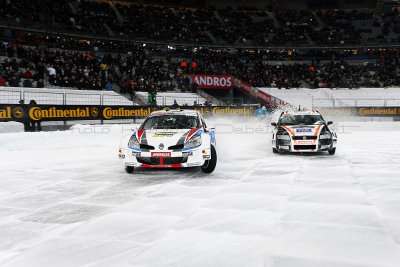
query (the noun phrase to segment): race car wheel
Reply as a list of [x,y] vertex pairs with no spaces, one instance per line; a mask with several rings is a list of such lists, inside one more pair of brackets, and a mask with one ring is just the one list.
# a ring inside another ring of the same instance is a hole
[[125,171],[128,173],[133,173],[134,169],[134,167],[130,166],[125,166]]
[[211,146],[211,159],[206,161],[203,166],[201,166],[202,171],[205,173],[212,173],[215,169],[217,161],[217,156],[216,151],[214,147],[215,146]]
[[336,148],[332,148],[331,150],[328,150],[329,155],[334,155],[336,150]]
[[273,153],[274,153],[278,154],[279,152],[276,148],[272,148]]

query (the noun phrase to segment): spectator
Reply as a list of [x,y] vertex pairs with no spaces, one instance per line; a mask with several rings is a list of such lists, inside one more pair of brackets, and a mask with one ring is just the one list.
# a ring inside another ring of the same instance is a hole
[[[41,124],[40,120],[36,121],[32,119],[30,119],[30,131],[36,132],[34,131],[40,131],[42,130],[41,125]],[[35,100],[31,100],[28,106],[28,110],[29,110],[33,107],[37,106],[37,104]]]
[[29,79],[25,79],[23,83],[23,87],[25,87],[32,88],[33,86],[32,81]]
[[154,89],[151,93],[152,103],[153,105],[157,105],[157,91],[155,90]]
[[207,99],[204,104],[204,105],[206,108],[210,108],[213,106],[211,104]]
[[106,90],[112,91],[113,89],[113,85],[111,81],[109,80],[108,79],[106,86]]
[[54,76],[52,77],[56,76],[57,73],[56,72],[55,68],[51,65],[50,64],[47,68],[48,74],[50,76]]
[[179,106],[175,98],[173,105],[171,107],[172,109],[176,109],[180,107]]
[[12,76],[11,80],[9,82],[9,86],[12,87],[19,87],[19,81],[16,76]]
[[24,104],[24,100],[20,100],[19,103],[20,107],[24,110],[24,115],[20,120],[20,122],[22,122],[24,126],[24,132],[26,132],[30,131],[30,124],[29,120],[27,116],[27,112],[26,108]]
[[31,79],[33,75],[29,68],[25,71],[24,76],[26,79]]
[[13,43],[9,43],[6,50],[7,51],[7,55],[9,58],[13,58],[14,56],[14,45]]
[[153,103],[153,99],[152,92],[148,92],[148,101],[149,105],[152,105]]
[[6,81],[3,76],[0,76],[0,86],[6,86]]
[[39,88],[44,88],[44,84],[42,79],[39,79],[37,82],[37,83],[36,87]]

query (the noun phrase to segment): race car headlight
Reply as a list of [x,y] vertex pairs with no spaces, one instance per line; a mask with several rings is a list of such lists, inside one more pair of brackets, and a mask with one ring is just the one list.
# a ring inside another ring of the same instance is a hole
[[331,139],[331,134],[327,133],[323,134],[321,134],[319,138],[322,139]]
[[130,137],[130,141],[129,139],[128,145],[129,147],[139,149],[140,147],[140,145],[135,135],[133,135]]
[[185,143],[184,148],[191,148],[196,147],[201,145],[201,136],[199,135],[195,135],[192,137]]
[[290,136],[288,135],[277,135],[277,139],[284,140],[290,140]]

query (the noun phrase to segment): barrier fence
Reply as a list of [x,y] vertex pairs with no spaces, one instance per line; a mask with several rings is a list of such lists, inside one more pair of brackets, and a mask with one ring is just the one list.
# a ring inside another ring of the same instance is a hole
[[30,100],[35,100],[38,104],[59,105],[124,105],[130,103],[134,104],[131,100],[126,99],[122,96],[117,94],[101,93],[87,93],[81,92],[77,93],[71,92],[55,92],[35,90],[25,90],[22,88],[15,89],[7,88],[0,88],[0,104],[18,104],[22,99],[25,103],[29,103]]
[[157,96],[156,99],[157,101],[157,105],[166,106],[170,106],[174,104],[174,100],[176,100],[177,104],[181,106],[186,104],[190,105],[194,105],[194,101],[195,103],[196,101],[197,105],[204,104],[205,101],[204,98],[197,96],[192,96],[188,97],[182,96],[176,97],[178,96],[171,96],[165,95],[167,96]]

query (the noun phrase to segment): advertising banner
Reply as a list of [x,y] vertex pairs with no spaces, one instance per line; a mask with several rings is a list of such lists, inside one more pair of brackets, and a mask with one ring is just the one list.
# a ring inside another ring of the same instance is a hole
[[[25,105],[0,105],[0,121],[18,121],[22,122],[27,121],[59,121],[82,120],[101,120],[124,119],[144,118],[150,114],[151,112],[168,108],[169,107],[143,106],[110,106],[88,105],[76,105],[72,106],[56,105],[37,105],[33,106]],[[207,116],[246,115],[253,115],[256,107],[217,106],[212,106],[208,107],[202,106],[185,106],[184,109],[190,109],[197,110],[202,114]]]
[[[76,105],[72,106],[54,105],[37,105],[33,106],[25,105],[0,104],[0,121],[17,121],[21,122],[28,121],[59,121],[82,120],[99,120],[128,119],[143,118],[149,115],[151,112],[169,108],[162,106],[110,106],[88,105]],[[373,117],[400,117],[400,107],[343,107],[341,108],[318,108],[319,112],[324,115],[335,116],[350,116]],[[208,107],[202,106],[186,106],[181,108],[197,110],[202,114],[206,116],[227,116],[231,115],[246,116],[252,116],[257,107],[252,106],[248,107],[228,106],[212,106]],[[268,96],[265,96],[264,100],[269,101]]]
[[395,117],[400,116],[400,107],[342,107],[332,108],[329,107],[325,108],[316,108],[322,115],[337,116],[350,116],[371,117]]
[[234,84],[233,76],[217,75],[210,75],[188,74],[184,74],[183,76],[187,77],[190,79],[190,83],[197,83],[197,88],[208,89],[232,89]]

